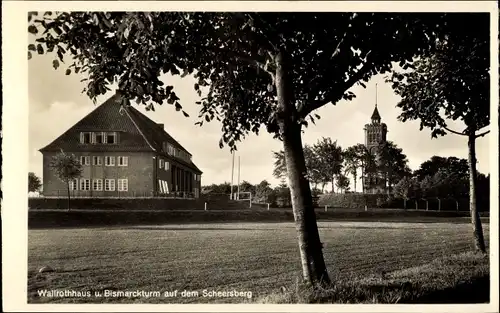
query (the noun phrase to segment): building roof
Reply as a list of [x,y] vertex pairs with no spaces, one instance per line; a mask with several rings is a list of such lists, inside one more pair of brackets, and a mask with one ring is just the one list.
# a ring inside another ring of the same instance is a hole
[[[43,152],[59,151],[62,149],[69,152],[108,152],[156,152],[164,154],[163,147],[163,142],[167,142],[178,149],[183,151],[191,155],[182,145],[166,132],[162,125],[158,124],[131,106],[122,106],[122,99],[119,94],[115,94],[87,115],[48,145],[38,151]],[[80,132],[83,131],[114,131],[119,133],[120,140],[117,145],[84,145],[80,143]],[[194,163],[178,158],[174,158],[177,162],[186,166],[200,173],[202,173]]]
[[371,119],[374,120],[380,120],[381,118],[379,112],[377,108],[377,106],[375,106],[375,108],[372,114]]

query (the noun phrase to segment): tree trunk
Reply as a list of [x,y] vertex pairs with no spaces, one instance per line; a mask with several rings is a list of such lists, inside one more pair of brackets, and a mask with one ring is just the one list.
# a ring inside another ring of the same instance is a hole
[[333,183],[335,183],[335,179],[333,175],[332,177],[331,183],[332,185],[332,193],[335,193],[335,189],[334,188],[335,184]]
[[364,195],[365,191],[365,177],[364,164],[362,164],[361,170],[362,174],[361,179],[362,177],[362,192]]
[[404,199],[404,210],[406,210],[407,206],[407,201],[408,200]]
[[278,123],[282,136],[293,211],[298,238],[300,255],[302,266],[304,281],[314,286],[326,285],[330,283],[322,251],[322,245],[319,235],[309,182],[305,177],[306,169],[301,136],[301,128],[296,117],[297,113],[291,91],[292,87],[288,76],[286,59],[284,53],[280,52],[276,58],[276,73],[275,82],[277,90],[278,105],[279,109],[278,116]]
[[356,175],[355,173],[353,178],[354,182],[354,192],[356,192]]
[[69,181],[67,181],[67,185],[68,201],[67,203],[68,211],[70,211],[70,192]]
[[486,251],[481,221],[477,208],[477,192],[476,188],[477,180],[476,161],[475,140],[475,135],[473,131],[469,136],[468,141],[468,149],[469,147],[468,156],[469,173],[470,187],[469,195],[470,207],[471,219],[473,230],[475,249],[483,253],[487,252]]

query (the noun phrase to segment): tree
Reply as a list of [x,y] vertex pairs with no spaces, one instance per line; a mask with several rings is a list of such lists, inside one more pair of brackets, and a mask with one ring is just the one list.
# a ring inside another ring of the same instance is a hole
[[247,181],[243,180],[240,184],[240,189],[239,187],[240,192],[250,192],[252,195],[253,197],[255,194],[255,189],[256,189],[254,185],[253,185]]
[[336,184],[337,188],[340,189],[341,193],[346,191],[349,190],[349,184],[350,184],[349,180],[345,175],[341,174],[340,173],[337,177]]
[[28,175],[28,192],[38,192],[40,189],[42,185],[40,178],[34,173],[33,172],[29,172]]
[[255,202],[260,203],[271,203],[270,196],[273,192],[273,190],[271,186],[267,180],[262,180],[259,184],[255,186]]
[[[319,183],[322,182],[322,175],[321,171],[322,161],[319,157],[317,153],[315,148],[310,146],[306,144],[303,149],[306,166],[306,174],[305,176],[309,181],[316,188]],[[277,152],[273,152],[275,158],[273,174],[276,178],[282,178],[287,176],[286,162],[284,152],[282,149],[281,151]]]
[[304,149],[304,155],[306,166],[307,174],[306,176],[313,185],[315,190],[317,189],[317,185],[323,181],[322,176],[322,161],[317,153],[315,148],[305,144]]
[[399,180],[398,182],[394,187],[394,194],[395,196],[403,199],[404,201],[404,208],[406,211],[407,205],[407,201],[413,197],[414,197],[418,187],[417,188],[418,183],[415,179],[408,176],[406,176]]
[[407,176],[412,173],[408,166],[408,161],[406,156],[399,147],[391,141],[387,141],[382,144],[378,156],[378,167],[380,171],[384,173],[387,186],[387,193],[390,194],[392,189],[392,186],[399,181],[402,177]]
[[354,187],[354,191],[356,191],[356,187],[358,168],[360,168],[361,164],[361,159],[357,150],[355,146],[351,146],[353,147],[349,147],[344,151],[343,156],[345,173],[349,176],[349,174],[353,176]]
[[56,69],[64,58],[67,63],[66,73],[81,72],[88,74],[86,93],[92,100],[108,91],[115,81],[126,106],[134,101],[154,110],[154,103],[161,104],[167,102],[186,115],[172,86],[164,83],[160,78],[165,72],[171,75],[192,75],[196,81],[193,88],[201,95],[199,125],[217,118],[222,124],[221,148],[226,144],[233,150],[238,142],[251,132],[258,134],[262,126],[283,143],[288,178],[305,282],[316,285],[330,282],[323,256],[309,184],[304,174],[306,170],[301,134],[303,127],[319,118],[313,111],[329,103],[335,104],[342,100],[350,100],[356,96],[349,89],[357,84],[363,86],[375,74],[388,72],[395,61],[404,66],[416,56],[432,49],[449,19],[467,20],[467,14],[316,13],[244,12],[225,13],[209,12],[63,12],[56,14],[49,12],[35,18],[36,13],[30,13],[28,31],[37,36],[36,43],[28,45],[28,59],[34,53],[55,52],[57,56],[53,63]]
[[359,161],[359,163],[361,170],[362,187],[362,191],[364,194],[365,176],[366,174],[374,171],[375,167],[376,167],[375,160],[374,156],[370,153],[364,144],[358,144],[352,147]]
[[274,189],[274,193],[276,197],[276,201],[279,206],[284,207],[289,207],[292,203],[290,188],[285,184],[280,184]]
[[287,175],[285,158],[284,151],[282,150],[278,152],[273,152],[273,155],[275,159],[274,165],[273,176],[279,179],[284,179]]
[[[438,42],[437,49],[429,53],[425,54],[412,65],[413,70],[408,72],[395,72],[389,79],[395,91],[402,99],[398,105],[403,111],[399,118],[404,122],[408,120],[420,120],[420,129],[427,127],[432,130],[432,137],[443,136],[449,133],[467,137],[468,141],[468,156],[470,191],[470,208],[475,249],[484,253],[486,251],[481,223],[476,205],[477,197],[476,187],[477,179],[475,142],[478,137],[485,136],[489,131],[481,130],[489,125],[489,118],[490,102],[489,98],[490,86],[489,69],[490,65],[489,58],[490,49],[489,44],[489,18],[479,15],[474,15],[468,23],[454,25],[455,29],[449,32],[446,37]],[[460,120],[465,125],[464,129],[459,131],[452,129],[448,126],[450,120]],[[475,25],[472,29],[469,25]]]
[[215,194],[224,194],[229,195],[231,192],[231,184],[228,182],[223,182],[225,183],[217,184],[212,184],[208,186],[204,186],[203,189],[207,190],[205,191],[207,192]]
[[83,169],[81,164],[75,155],[71,154],[67,154],[62,151],[61,152],[52,157],[52,159],[49,165],[51,169],[55,171],[56,175],[60,180],[66,184],[67,188],[68,201],[67,204],[70,211],[70,182],[81,177]]
[[320,161],[320,172],[323,182],[332,184],[332,192],[334,192],[335,182],[335,176],[341,174],[342,166],[342,148],[338,145],[336,141],[332,141],[331,138],[326,138],[324,137],[320,140],[313,146]]
[[448,158],[437,156],[433,156],[428,160],[423,162],[420,166],[413,174],[421,181],[425,176],[431,176],[435,174],[440,170],[445,170],[460,176],[461,177],[468,177],[468,164],[466,159],[461,159],[454,157],[448,157]]

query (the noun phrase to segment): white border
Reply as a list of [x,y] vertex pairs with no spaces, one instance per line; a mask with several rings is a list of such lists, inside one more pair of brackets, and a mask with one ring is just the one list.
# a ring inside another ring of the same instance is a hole
[[[498,88],[498,13],[496,1],[347,1],[343,2],[325,1],[248,1],[244,2],[232,1],[170,1],[166,2],[156,1],[100,1],[48,1],[44,2],[8,1],[2,3],[2,20],[3,96],[3,169],[4,181],[2,187],[4,197],[2,208],[3,297],[4,311],[73,312],[100,311],[105,312],[163,312],[168,311],[189,312],[247,312],[264,311],[287,312],[365,312],[372,311],[395,312],[421,312],[428,311],[451,312],[494,312],[498,310],[498,219],[498,105],[499,101]],[[493,56],[491,60],[491,102],[492,106],[490,144],[491,200],[490,234],[491,264],[491,303],[483,305],[303,305],[299,304],[285,305],[261,305],[257,304],[217,305],[196,304],[192,305],[131,305],[65,304],[47,305],[27,304],[27,209],[27,175],[23,174],[28,172],[28,111],[26,39],[27,17],[26,11],[51,10],[57,11],[76,10],[158,11],[162,10],[179,11],[345,11],[372,12],[491,12],[491,51]]]

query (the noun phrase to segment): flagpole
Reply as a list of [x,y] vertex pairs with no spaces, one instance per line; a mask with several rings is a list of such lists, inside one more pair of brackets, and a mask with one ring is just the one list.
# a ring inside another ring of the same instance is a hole
[[240,160],[240,156],[238,156],[238,183],[237,196],[237,200],[239,200],[240,190],[240,168],[241,164]]
[[234,177],[234,150],[232,153],[232,162],[231,179],[231,192],[230,199],[233,200],[233,193]]

